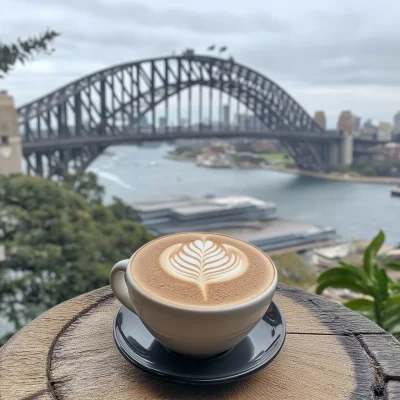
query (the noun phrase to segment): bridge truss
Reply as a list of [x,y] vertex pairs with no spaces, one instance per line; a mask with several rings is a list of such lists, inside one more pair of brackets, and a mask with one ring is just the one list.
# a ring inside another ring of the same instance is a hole
[[[325,136],[326,131],[320,128],[301,106],[281,88],[268,78],[232,60],[198,55],[183,55],[158,58],[117,65],[84,77],[17,109],[28,173],[50,177],[67,172],[71,166],[76,169],[86,168],[110,144],[181,138],[223,137],[252,136],[278,139],[295,160],[300,169],[322,170],[326,168],[324,160],[324,143],[311,139]],[[234,127],[228,126],[220,119],[217,127],[213,122],[213,114],[218,107],[213,106],[213,92],[210,88],[219,91],[221,100],[223,95],[245,106],[260,124],[256,126]],[[161,108],[164,119],[157,120],[157,113]],[[184,114],[186,119],[184,127],[180,122]],[[143,126],[144,116],[151,122]],[[192,102],[198,105],[194,108]]]

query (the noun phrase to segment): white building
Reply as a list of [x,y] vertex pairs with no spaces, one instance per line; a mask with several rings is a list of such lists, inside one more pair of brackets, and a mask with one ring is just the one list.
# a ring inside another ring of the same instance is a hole
[[392,125],[390,122],[380,121],[379,124],[378,128],[378,132],[377,136],[378,140],[386,141],[390,141],[392,137]]

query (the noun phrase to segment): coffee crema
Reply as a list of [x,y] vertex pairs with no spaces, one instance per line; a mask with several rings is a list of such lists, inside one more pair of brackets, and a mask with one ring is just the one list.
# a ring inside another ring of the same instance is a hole
[[236,304],[247,301],[261,294],[271,285],[274,279],[275,269],[272,262],[266,254],[254,246],[229,236],[211,233],[184,233],[165,236],[154,240],[141,248],[134,256],[131,262],[130,271],[137,284],[144,290],[153,296],[167,302],[189,307],[222,307]]

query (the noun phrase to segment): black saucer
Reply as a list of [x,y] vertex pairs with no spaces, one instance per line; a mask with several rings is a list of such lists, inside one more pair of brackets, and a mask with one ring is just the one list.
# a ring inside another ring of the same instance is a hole
[[268,365],[277,355],[282,348],[285,338],[285,323],[284,316],[273,301],[263,318],[243,341],[230,350],[220,355],[211,358],[201,359],[182,356],[172,352],[161,345],[148,331],[137,316],[122,305],[118,311],[114,323],[114,337],[117,348],[128,361],[147,372],[172,381],[195,384],[208,384],[223,383],[236,380],[253,373]]

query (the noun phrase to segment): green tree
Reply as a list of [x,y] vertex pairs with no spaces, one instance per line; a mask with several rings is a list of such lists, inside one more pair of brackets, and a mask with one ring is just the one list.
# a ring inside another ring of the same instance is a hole
[[0,41],[0,78],[3,78],[12,68],[17,62],[21,62],[23,64],[27,61],[33,58],[35,54],[45,53],[50,54],[55,50],[50,47],[52,42],[59,34],[59,33],[48,29],[46,32],[35,37],[23,40],[24,39],[18,39],[16,43],[8,44],[4,44]]
[[119,200],[111,206],[105,206],[100,198],[93,195],[101,189],[94,176],[69,177],[68,183],[75,182],[69,189],[65,182],[61,184],[38,177],[30,177],[22,175],[0,176],[0,242],[6,247],[6,260],[0,263],[0,312],[11,320],[17,329],[47,309],[65,300],[107,284],[110,270],[113,264],[120,259],[127,258],[142,245],[152,239],[146,228],[138,224],[134,219],[136,212]]
[[140,218],[138,212],[130,206],[125,203],[119,198],[114,196],[113,198],[113,202],[109,207],[113,213],[114,217],[119,220],[130,220],[139,222]]
[[375,322],[387,331],[400,339],[400,283],[392,280],[387,274],[386,269],[391,268],[391,269],[400,271],[400,264],[396,263],[388,263],[381,265],[378,264],[377,254],[384,242],[385,238],[384,234],[381,230],[378,235],[374,238],[364,252],[363,265],[361,269],[353,265],[341,262],[340,266],[332,268],[322,273],[318,279],[317,293],[321,294],[325,288],[329,287],[340,288],[346,288],[352,291],[363,295],[363,298],[354,299],[344,304],[345,306],[358,312]]
[[[87,199],[90,204],[94,205],[101,204],[105,191],[104,187],[98,184],[97,177],[93,172],[88,172],[80,171],[75,174],[67,174],[62,177],[62,184],[66,189],[71,190],[80,194]],[[123,220],[140,221],[139,215],[135,209],[125,203],[118,197],[114,196],[112,199],[113,201],[109,208],[117,220]]]
[[64,187],[69,190],[76,192],[80,194],[84,197],[91,203],[101,203],[105,191],[103,186],[99,185],[97,180],[97,176],[92,172],[85,173],[84,171],[80,171],[75,174],[65,174],[62,178],[62,182]]

